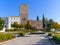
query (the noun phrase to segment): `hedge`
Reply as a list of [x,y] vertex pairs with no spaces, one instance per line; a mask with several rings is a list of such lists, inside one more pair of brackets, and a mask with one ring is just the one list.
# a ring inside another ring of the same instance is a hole
[[3,41],[8,40],[14,38],[14,35],[12,34],[6,34],[0,33],[0,42]]
[[6,29],[6,32],[13,31],[18,31],[18,29]]
[[54,38],[52,39],[54,39],[60,43],[60,36],[56,35],[52,37]]

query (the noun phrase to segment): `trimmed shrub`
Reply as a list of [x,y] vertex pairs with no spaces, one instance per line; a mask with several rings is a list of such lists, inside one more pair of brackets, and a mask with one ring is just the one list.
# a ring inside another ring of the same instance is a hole
[[14,35],[12,34],[6,34],[0,33],[0,41],[3,41],[8,40],[14,38]]
[[6,32],[13,31],[18,31],[18,29],[6,29]]
[[60,43],[60,36],[56,35],[52,37],[54,38],[53,39]]
[[52,33],[48,33],[48,36],[52,36]]
[[20,32],[19,35],[21,36],[25,36],[25,32]]
[[36,30],[30,30],[31,33],[36,32]]

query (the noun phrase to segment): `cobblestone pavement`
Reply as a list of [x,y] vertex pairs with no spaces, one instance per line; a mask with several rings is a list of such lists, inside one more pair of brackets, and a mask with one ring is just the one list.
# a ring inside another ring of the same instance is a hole
[[32,35],[27,35],[24,37],[18,37],[14,39],[0,43],[0,45],[52,45],[50,41],[49,41],[47,36],[44,34],[32,34],[34,35],[30,34]]

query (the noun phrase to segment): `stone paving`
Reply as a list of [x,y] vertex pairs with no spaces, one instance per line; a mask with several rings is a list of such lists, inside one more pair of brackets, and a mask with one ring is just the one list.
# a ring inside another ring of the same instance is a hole
[[34,35],[31,34],[29,35],[24,36],[26,37],[18,37],[14,39],[0,43],[0,45],[52,45],[50,41],[49,41],[47,36],[44,34],[32,34]]

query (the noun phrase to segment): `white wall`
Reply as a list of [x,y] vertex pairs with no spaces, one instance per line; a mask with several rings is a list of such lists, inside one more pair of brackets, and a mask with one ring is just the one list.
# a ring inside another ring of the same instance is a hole
[[5,28],[4,27],[1,31],[0,29],[0,32],[5,32]]
[[12,16],[14,17],[8,17],[8,29],[11,29],[11,23],[12,25],[15,21],[16,22],[20,23],[20,17],[16,16]]

